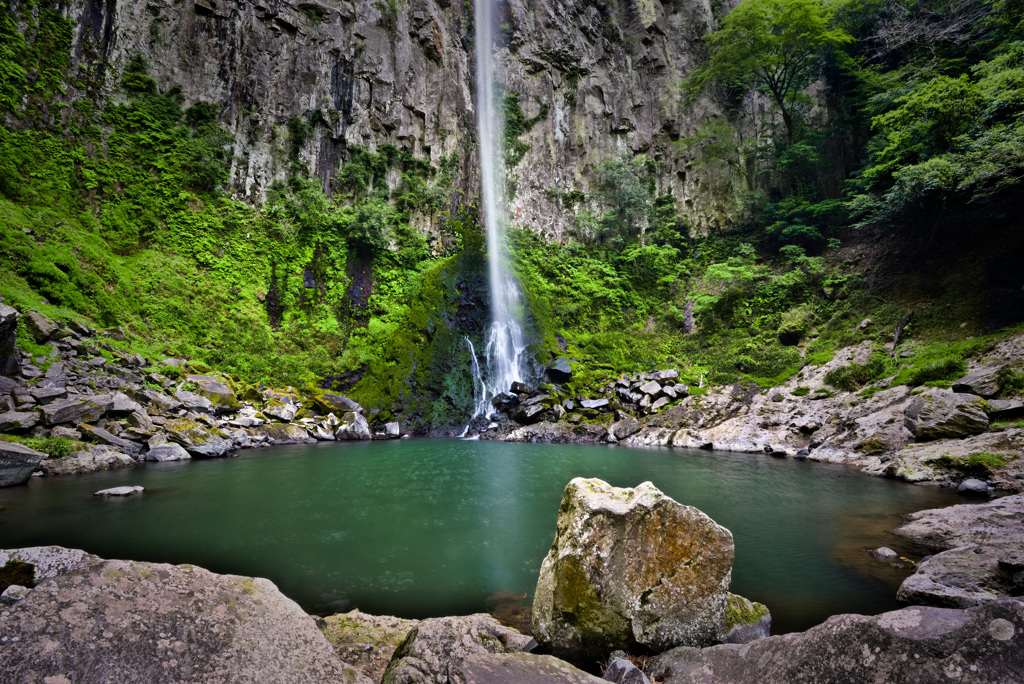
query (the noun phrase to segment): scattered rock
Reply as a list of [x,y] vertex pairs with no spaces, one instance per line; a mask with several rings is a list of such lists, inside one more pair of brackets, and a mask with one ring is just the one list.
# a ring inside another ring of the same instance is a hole
[[110,560],[90,562],[71,574],[59,575],[36,587],[28,596],[11,607],[0,623],[0,670],[13,681],[208,682],[309,682],[370,684],[370,679],[340,661],[308,615],[266,579],[219,575],[195,566],[178,566]]
[[400,426],[398,422],[389,422],[385,423],[384,430],[385,435],[390,439],[397,439],[401,437],[401,431]]
[[18,443],[0,441],[0,487],[21,485],[27,482],[39,465],[48,456]]
[[988,495],[989,491],[988,484],[984,481],[972,478],[962,481],[956,490],[960,493],[969,494]]
[[95,561],[99,561],[99,558],[80,550],[56,546],[42,546],[0,550],[0,567],[13,560],[31,565],[33,569],[33,584],[38,584],[44,580],[62,574],[76,571]]
[[932,390],[913,399],[905,410],[905,426],[920,442],[942,438],[963,438],[982,433],[988,428],[989,420],[985,412],[985,402],[979,396],[971,394],[961,394],[940,390]]
[[663,389],[659,383],[652,380],[640,386],[639,391],[644,394],[654,397],[660,394]]
[[727,643],[734,644],[750,643],[755,640],[768,637],[770,633],[771,617],[769,610],[764,604],[753,602],[741,596],[729,592],[727,600],[726,615]]
[[176,443],[167,444],[151,447],[145,455],[144,460],[158,462],[162,462],[190,460],[191,456],[183,447]]
[[538,423],[542,420],[547,409],[544,405],[537,403],[530,405],[524,403],[519,405],[512,415],[513,420],[522,425],[530,425]]
[[0,604],[11,606],[24,598],[30,593],[31,589],[27,587],[19,585],[9,585],[0,595]]
[[66,423],[77,423],[95,421],[102,417],[113,404],[113,398],[109,395],[103,394],[70,399],[53,403],[43,406],[41,410],[44,424],[51,426]]
[[1014,543],[1024,546],[1024,494],[1018,494],[979,504],[961,504],[942,508],[925,510],[908,515],[906,521],[895,529],[895,533],[933,550],[943,550],[977,543]]
[[51,431],[50,437],[57,439],[66,439],[76,441],[80,441],[82,436],[79,431],[65,426],[55,426]]
[[534,600],[532,623],[534,636],[555,654],[573,658],[600,657],[613,649],[640,650],[663,650],[679,644],[702,645],[724,642],[726,634],[725,609],[734,553],[732,534],[695,508],[678,504],[647,481],[634,489],[617,489],[600,480],[576,478],[567,485],[559,512],[555,541],[542,565]]
[[9,411],[0,415],[0,433],[10,433],[27,432],[37,425],[39,421],[39,414],[34,411]]
[[1024,591],[1024,574],[1016,578],[1012,572],[1004,573],[1000,563],[1001,557],[1014,551],[1021,551],[1022,546],[1010,544],[966,545],[938,553],[923,560],[916,571],[902,583],[897,594],[897,599],[904,604],[928,605],[949,608],[965,608],[997,600],[1002,596],[1021,596]]
[[503,654],[530,650],[535,644],[533,639],[503,625],[489,615],[476,614],[462,617],[447,617],[422,620],[408,635],[395,652],[382,679],[382,684],[411,684],[419,682],[445,683],[457,684],[451,675],[467,656],[474,654],[495,653]]
[[366,412],[364,408],[356,402],[344,396],[327,392],[316,395],[313,399],[314,403],[324,411],[328,413],[332,412],[341,414],[351,412],[355,412],[365,417]]
[[293,420],[298,412],[299,408],[296,404],[288,403],[275,400],[271,400],[264,409],[263,412],[266,415],[287,423]]
[[1024,668],[1024,600],[1003,599],[965,610],[915,606],[875,616],[838,615],[805,632],[770,637],[742,645],[731,644],[702,649],[679,647],[655,657],[647,671],[666,684],[704,684],[711,682],[782,684],[797,682],[938,682],[952,679],[975,682],[1019,682]]
[[182,389],[178,389],[175,393],[175,397],[186,410],[206,414],[212,415],[216,413],[216,408],[213,403],[206,397],[196,393]]
[[640,425],[638,419],[631,417],[627,417],[610,425],[608,429],[609,434],[614,436],[617,440],[622,440],[634,434],[640,430]]
[[[66,399],[68,395],[66,388],[51,387],[37,387],[30,389],[30,394],[38,403],[44,405],[56,400]],[[61,364],[54,364],[47,372],[47,377],[51,377],[50,374],[53,369],[58,367]]]
[[343,415],[339,426],[335,433],[336,440],[368,440],[372,439],[372,433],[366,420],[361,414],[354,412],[348,412]]
[[24,323],[29,332],[38,344],[42,344],[49,340],[56,335],[59,330],[58,326],[37,312],[31,311],[24,314]]
[[588,399],[580,400],[581,407],[585,409],[594,410],[606,409],[609,405],[609,401],[606,399],[598,399],[594,400]]
[[1001,366],[985,366],[952,383],[952,390],[957,393],[963,393],[976,395],[987,398],[998,394],[1001,388],[1000,376]]
[[142,445],[123,439],[112,434],[106,430],[83,423],[78,425],[78,429],[81,433],[84,441],[105,445],[113,447],[132,455],[138,455],[142,449]]
[[1015,419],[1024,416],[1024,399],[997,400],[991,399],[987,401],[987,412],[991,421],[998,421]]
[[267,423],[247,430],[248,434],[266,437],[271,444],[278,445],[315,443],[317,440],[311,436],[307,429],[301,425],[290,423],[286,424],[280,423]]
[[563,661],[551,656],[522,653],[493,654],[492,653],[468,655],[460,664],[455,677],[447,680],[467,684],[602,684],[606,681],[582,671]]
[[396,649],[406,638],[410,631],[420,623],[416,620],[409,620],[388,616],[377,616],[365,614],[357,609],[347,613],[325,617],[320,628],[341,660],[354,666],[375,682],[379,682],[385,671]]
[[232,450],[234,446],[227,434],[217,428],[204,426],[197,422],[186,418],[181,418],[167,421],[163,427],[168,439],[181,445],[195,458],[207,458],[220,457]]
[[618,684],[652,684],[646,675],[630,661],[625,658],[616,658],[609,663],[602,678],[604,681],[608,681]]
[[570,382],[572,378],[572,371],[570,362],[564,358],[560,358],[549,366],[546,370],[547,377],[557,383],[561,383]]
[[204,375],[189,375],[185,378],[197,386],[195,393],[209,400],[213,407],[215,413],[220,414],[230,411],[240,409],[242,406],[231,387],[217,378]]
[[120,487],[111,488],[95,492],[93,496],[116,496],[120,497],[125,496],[130,496],[144,491],[143,486],[118,486]]
[[77,475],[91,473],[106,470],[111,470],[135,466],[137,462],[134,458],[106,445],[90,445],[85,448],[70,455],[60,458],[48,458],[39,465],[49,475]]

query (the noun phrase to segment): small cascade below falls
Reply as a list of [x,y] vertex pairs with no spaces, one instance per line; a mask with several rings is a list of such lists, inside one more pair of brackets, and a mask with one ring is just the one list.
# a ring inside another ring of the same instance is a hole
[[[481,416],[490,417],[494,411],[490,401],[498,394],[509,390],[512,383],[523,380],[523,357],[526,347],[521,322],[522,301],[519,287],[506,268],[503,235],[506,221],[505,202],[505,172],[502,153],[503,128],[494,63],[494,37],[498,27],[495,22],[493,1],[475,2],[476,59],[478,96],[477,116],[481,161],[482,189],[489,267],[489,285],[492,317],[485,348],[486,376],[481,376],[475,352],[470,344],[473,360],[475,399],[474,418]],[[480,393],[475,395],[479,379]]]

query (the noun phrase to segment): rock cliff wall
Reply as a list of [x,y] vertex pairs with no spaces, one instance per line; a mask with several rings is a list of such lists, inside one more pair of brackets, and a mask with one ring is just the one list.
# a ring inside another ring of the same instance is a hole
[[[144,3],[109,0],[73,0],[55,4],[75,25],[67,102],[87,96],[99,104],[122,97],[118,87],[123,70],[135,54],[148,60],[149,72],[162,90],[179,87],[187,103],[216,102],[223,125],[234,135],[230,189],[240,198],[259,203],[273,181],[288,176],[290,146],[299,141],[299,159],[328,186],[352,145],[375,147],[388,141],[436,164],[454,152],[463,160],[459,190],[473,196],[477,184],[475,135],[472,3],[447,0],[150,0]],[[500,0],[503,38],[498,57],[508,93],[515,93],[531,126],[519,139],[529,147],[511,172],[516,189],[510,206],[513,221],[556,239],[566,235],[588,202],[565,202],[565,193],[588,191],[588,173],[595,163],[613,156],[644,154],[658,163],[656,193],[673,195],[678,209],[699,233],[728,225],[735,217],[743,181],[722,170],[697,169],[674,142],[721,110],[711,99],[685,109],[679,102],[678,83],[700,58],[701,38],[716,22],[709,2],[693,0]],[[298,115],[312,125],[309,134],[297,142],[287,123]]]

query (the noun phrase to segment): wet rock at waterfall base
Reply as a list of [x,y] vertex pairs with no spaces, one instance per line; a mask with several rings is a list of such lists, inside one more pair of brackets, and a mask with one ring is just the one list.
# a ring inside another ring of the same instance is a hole
[[572,370],[570,362],[566,359],[560,358],[548,367],[546,371],[548,378],[557,383],[563,383],[571,381],[572,377]]
[[659,651],[681,644],[701,646],[724,642],[726,635],[726,603],[734,554],[732,534],[697,509],[673,501],[648,482],[633,489],[617,489],[600,480],[576,478],[566,486],[559,512],[555,540],[542,565],[534,599],[532,623],[534,637],[555,655],[576,659],[602,657],[614,649]]

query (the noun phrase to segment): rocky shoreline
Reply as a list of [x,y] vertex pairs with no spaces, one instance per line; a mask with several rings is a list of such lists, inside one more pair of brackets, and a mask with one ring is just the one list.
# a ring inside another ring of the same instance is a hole
[[958,488],[971,479],[974,493],[1002,494],[1024,491],[1024,421],[1024,398],[1002,390],[1000,383],[1002,369],[1024,362],[1024,334],[1002,341],[949,389],[891,385],[892,378],[883,379],[858,392],[839,391],[825,382],[829,372],[869,361],[873,350],[869,343],[841,350],[828,364],[806,367],[780,386],[765,390],[752,383],[695,389],[678,383],[677,370],[665,370],[622,376],[608,384],[591,388],[586,394],[572,395],[568,363],[560,370],[548,369],[548,381],[535,388],[520,384],[493,402],[505,419],[480,426],[480,438],[518,442],[595,443],[699,449],[752,453],[856,466],[871,475]]

